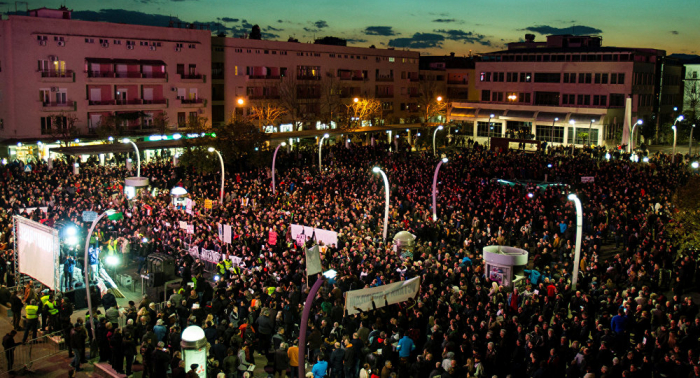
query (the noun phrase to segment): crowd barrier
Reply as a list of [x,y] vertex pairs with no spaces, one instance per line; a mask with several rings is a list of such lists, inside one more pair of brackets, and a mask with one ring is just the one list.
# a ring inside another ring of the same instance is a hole
[[[4,374],[11,371],[18,371],[22,369],[30,370],[32,365],[37,361],[53,356],[61,352],[66,350],[65,339],[63,338],[62,331],[58,331],[26,342],[25,344],[19,345],[9,349],[4,350],[2,360],[2,364],[0,368],[0,374]],[[12,367],[10,367],[9,360],[12,359]]]

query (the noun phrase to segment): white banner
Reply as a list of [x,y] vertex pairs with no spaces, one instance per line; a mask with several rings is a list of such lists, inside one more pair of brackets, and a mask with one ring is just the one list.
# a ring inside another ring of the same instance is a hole
[[594,182],[595,181],[595,177],[593,176],[582,176],[581,178],[581,182],[584,183]]
[[200,254],[199,248],[197,246],[193,246],[189,248],[189,254],[195,258],[198,258],[202,260],[207,262],[216,263],[220,262],[221,258],[221,253],[211,250],[202,249]]
[[52,290],[60,290],[59,284],[58,280],[60,276],[59,265],[59,242],[58,230],[52,228],[22,217],[16,216],[14,218],[17,231],[16,239],[17,241],[17,253],[19,272],[28,275],[47,286]]
[[298,246],[299,242],[298,236],[303,233],[305,235],[303,240],[305,241],[307,237],[312,237],[315,231],[315,237],[319,242],[323,242],[323,244],[329,246],[333,244],[337,246],[338,242],[338,236],[337,232],[328,230],[318,229],[311,227],[301,225],[291,224],[291,236],[293,240],[297,241]]
[[231,255],[230,260],[234,266],[238,266],[239,267],[244,268],[247,266],[241,257],[232,256]]
[[[27,208],[19,209],[19,211],[20,213],[25,212],[28,214],[32,214],[37,208],[37,207],[30,207],[32,208]],[[42,212],[47,213],[48,211],[48,207],[38,207],[38,210],[39,208]]]
[[384,297],[386,294],[386,302],[389,304],[394,304],[405,301],[416,296],[420,289],[420,277],[416,277],[408,280],[370,288],[350,291],[346,292],[345,303],[345,308],[350,316],[359,312],[354,308],[356,307],[364,311],[372,310],[372,300],[374,297],[375,306],[379,308],[385,305]]
[[187,222],[181,221],[179,221],[179,228],[182,229],[187,230],[188,228],[188,226]]
[[320,256],[320,251],[318,245],[314,245],[313,247],[306,250],[306,264],[307,276],[316,274],[322,272],[322,266]]
[[224,225],[224,234],[223,241],[226,243],[231,244],[231,238],[232,230],[230,225]]
[[194,234],[194,225],[189,225],[188,223],[187,228],[187,234]]

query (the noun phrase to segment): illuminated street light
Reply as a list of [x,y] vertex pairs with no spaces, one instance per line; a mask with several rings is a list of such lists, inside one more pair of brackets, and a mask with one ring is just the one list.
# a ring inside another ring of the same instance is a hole
[[210,152],[215,152],[217,155],[220,161],[221,169],[221,178],[220,199],[220,205],[223,206],[224,188],[224,181],[225,169],[224,162],[222,156],[219,151],[212,147],[209,147],[208,150]]
[[443,163],[447,163],[448,159],[447,158],[443,158],[438,163],[435,170],[434,175],[432,190],[432,195],[433,217],[433,221],[437,221],[436,208],[436,189],[438,173],[440,168]]
[[628,147],[628,153],[631,149],[632,150],[635,148],[634,143],[635,145],[635,140],[634,135],[637,125],[641,125],[640,126],[643,124],[643,120],[639,119],[633,126],[632,128],[630,145]]
[[140,155],[139,150],[137,146],[134,142],[127,138],[122,139],[122,143],[130,143],[134,148],[136,152],[137,162],[137,177],[140,177]]
[[384,171],[378,167],[375,167],[371,170],[375,173],[380,173],[383,179],[385,188],[385,214],[384,221],[383,236],[383,240],[386,240],[387,236],[388,221],[389,209],[389,186],[388,179]]
[[572,291],[575,291],[578,278],[580,258],[581,243],[582,235],[583,212],[582,207],[580,200],[574,193],[568,195],[568,199],[574,202],[576,210],[576,217],[577,221],[576,230],[576,235],[575,254],[573,267],[574,269],[572,279]]
[[442,130],[443,130],[443,126],[441,125],[440,125],[435,129],[433,137],[433,151],[435,156],[436,154],[436,147],[435,140],[437,131]]
[[286,146],[286,142],[282,142],[281,144],[277,146],[273,155],[272,166],[272,186],[273,194],[277,193],[276,192],[275,177],[275,166],[277,153],[280,147],[285,146]]
[[672,158],[672,161],[674,164],[675,160],[676,151],[677,133],[677,125],[676,127],[677,122],[685,120],[683,115],[679,115],[674,122],[672,128],[674,132],[673,154]]
[[324,139],[329,138],[329,134],[325,133],[327,134],[322,135],[324,136],[320,139],[319,144],[319,170],[322,174],[322,147]]

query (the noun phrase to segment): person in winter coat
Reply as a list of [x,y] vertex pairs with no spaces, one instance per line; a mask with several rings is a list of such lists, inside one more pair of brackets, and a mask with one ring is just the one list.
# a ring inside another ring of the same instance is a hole
[[274,378],[286,378],[286,371],[290,366],[289,362],[289,358],[287,355],[287,344],[283,342],[279,346],[279,348],[275,350],[274,357]]
[[120,328],[116,328],[113,333],[109,341],[111,349],[111,365],[114,370],[119,374],[123,374],[124,357],[123,348],[123,340]]

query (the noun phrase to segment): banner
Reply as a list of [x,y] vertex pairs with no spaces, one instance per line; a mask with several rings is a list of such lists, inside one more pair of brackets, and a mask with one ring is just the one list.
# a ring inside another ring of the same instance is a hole
[[197,259],[200,259],[204,261],[216,264],[221,260],[221,253],[211,250],[202,249],[200,254],[199,247],[195,246],[191,246],[188,251],[191,256]]
[[581,178],[581,182],[584,183],[594,182],[595,181],[595,177],[593,176],[582,176]]
[[312,275],[318,274],[318,273],[322,272],[322,266],[320,256],[320,251],[318,245],[314,245],[313,247],[306,250],[306,264],[307,276]]
[[183,221],[179,221],[179,228],[182,229],[186,230],[188,229],[188,225],[187,222]]
[[189,225],[188,223],[187,228],[187,234],[194,234],[194,225]]
[[231,238],[232,230],[230,225],[224,225],[223,232],[223,241],[226,243],[231,244]]
[[185,201],[186,209],[186,213],[188,214],[192,214],[193,211],[192,211],[194,204],[194,200],[193,202],[190,198],[186,198]]
[[212,200],[208,199],[205,199],[204,206],[205,209],[207,209],[211,210],[212,208]]
[[268,244],[273,245],[273,246],[277,244],[277,236],[278,238],[277,232],[276,232],[272,230],[270,232],[269,230],[268,240]]
[[406,301],[411,298],[414,298],[420,289],[420,277],[416,277],[408,280],[370,288],[350,291],[346,292],[345,303],[345,308],[350,316],[359,312],[354,308],[356,307],[364,311],[372,310],[372,298],[374,298],[375,306],[379,308],[384,306],[384,295],[388,304],[394,304]]
[[300,245],[298,236],[303,233],[305,236],[302,240],[306,241],[306,238],[315,234],[316,239],[320,242],[323,242],[324,245],[331,245],[333,244],[337,246],[338,240],[337,232],[333,231],[320,229],[301,225],[291,224],[291,236],[293,240],[296,240],[298,245]]
[[218,224],[218,237],[220,241],[223,241],[223,225],[219,223]]
[[247,266],[241,257],[231,256],[230,259],[233,265],[237,266],[241,268],[245,268]]

